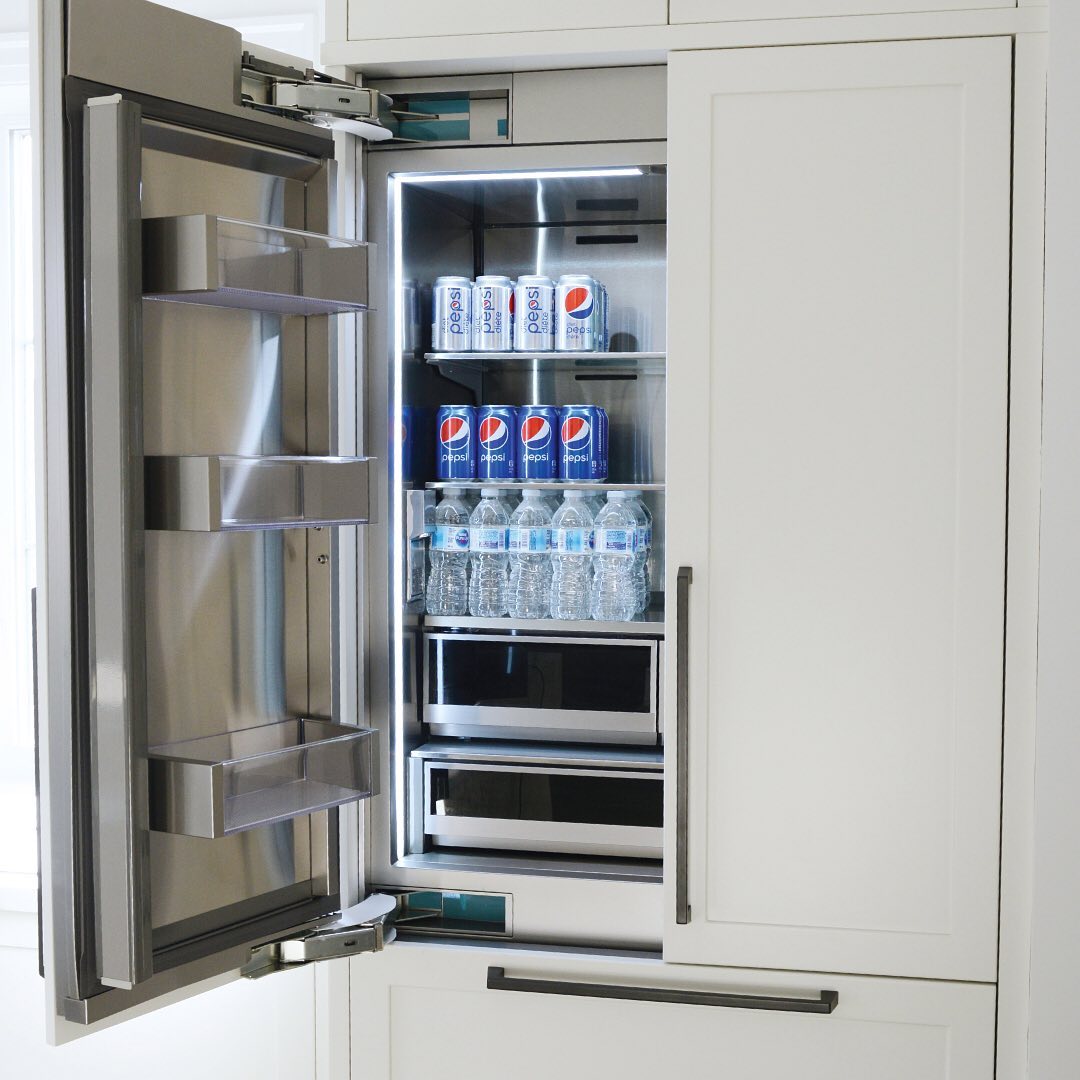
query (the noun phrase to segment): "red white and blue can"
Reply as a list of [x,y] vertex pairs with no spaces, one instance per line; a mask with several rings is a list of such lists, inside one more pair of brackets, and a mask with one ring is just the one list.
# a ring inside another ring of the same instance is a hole
[[523,406],[517,410],[517,475],[519,480],[555,480],[559,474],[559,408],[547,405]]
[[474,480],[477,475],[477,420],[475,407],[468,405],[442,405],[436,414],[437,448],[437,475],[439,480]]
[[597,407],[600,437],[599,442],[602,459],[602,471],[605,480],[610,478],[608,453],[609,445],[609,439],[608,416],[606,409],[601,407]]
[[512,320],[514,289],[511,278],[499,275],[484,275],[478,277],[473,288],[473,351],[510,351],[512,347]]
[[594,279],[587,275],[562,275],[555,287],[555,351],[591,352],[599,350],[602,333],[602,306],[599,287]]
[[551,352],[554,347],[554,308],[555,286],[550,278],[540,275],[526,275],[518,278],[514,288],[513,327],[513,347],[515,351],[532,352]]
[[571,405],[560,409],[560,478],[567,481],[600,482],[606,479],[606,453],[603,447],[603,434],[606,422],[601,419],[602,410],[590,405]]
[[[471,348],[473,287],[470,279],[459,276],[440,276],[435,281],[432,293],[432,349],[436,352],[468,352]],[[407,322],[412,317],[407,307],[405,317]]]
[[478,437],[478,462],[477,477],[481,480],[516,480],[516,408],[504,405],[483,405],[477,409]]
[[398,453],[401,464],[401,474],[403,483],[410,483],[414,480],[413,471],[413,441],[415,436],[414,427],[414,415],[412,406],[402,406],[401,415],[398,427]]

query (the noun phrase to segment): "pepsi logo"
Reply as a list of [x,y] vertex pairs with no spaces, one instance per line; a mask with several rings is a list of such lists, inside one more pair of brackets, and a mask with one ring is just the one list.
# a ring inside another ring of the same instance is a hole
[[441,445],[451,450],[459,450],[468,446],[471,432],[468,419],[458,416],[452,416],[443,420],[440,426],[439,437]]
[[479,441],[486,450],[497,450],[505,446],[509,438],[509,428],[504,420],[496,416],[488,416],[481,422],[479,430]]
[[594,304],[593,291],[586,287],[575,287],[569,289],[563,297],[563,306],[567,315],[572,318],[582,320],[592,316]]
[[564,448],[573,450],[587,447],[591,442],[591,426],[587,419],[577,416],[572,416],[563,421],[561,428],[561,440]]
[[537,450],[546,448],[551,443],[552,429],[549,421],[542,416],[529,416],[522,420],[520,427],[520,439],[522,444],[528,448]]

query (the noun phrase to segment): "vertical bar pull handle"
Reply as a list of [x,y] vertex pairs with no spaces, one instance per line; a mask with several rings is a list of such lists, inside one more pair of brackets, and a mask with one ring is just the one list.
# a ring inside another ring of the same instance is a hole
[[141,174],[141,109],[119,95],[90,99],[84,110],[84,270],[85,278],[84,375],[86,402],[86,447],[89,710],[91,755],[90,802],[92,811],[96,973],[102,985],[129,989],[152,974],[148,863],[148,804],[146,743],[143,551],[144,502],[143,483],[141,313],[142,279],[140,180]]
[[676,846],[675,889],[676,923],[680,925],[688,924],[691,916],[688,892],[689,768],[688,754],[689,742],[688,720],[689,628],[689,594],[693,576],[692,567],[683,566],[678,569],[676,595]]

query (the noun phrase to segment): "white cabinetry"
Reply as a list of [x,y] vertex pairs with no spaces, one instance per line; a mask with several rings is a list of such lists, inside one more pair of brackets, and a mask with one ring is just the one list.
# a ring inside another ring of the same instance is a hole
[[670,0],[670,22],[674,24],[764,19],[885,14],[913,12],[957,11],[965,9],[1016,8],[1016,0]]
[[[802,1080],[872,1077],[876,1080],[989,1080],[993,1070],[994,991],[993,987],[844,976],[689,968],[640,959],[582,957],[528,951],[397,943],[381,954],[352,960],[352,1080],[429,1080],[434,1076],[488,1080],[544,1080],[592,1076],[644,1080],[667,1076],[698,1080],[785,1080],[796,1075]],[[649,1001],[606,1000],[580,995],[583,983],[679,990],[811,998],[825,989],[837,992],[838,1004],[828,1016]],[[564,982],[567,993],[555,995],[487,989],[487,971],[497,965],[511,978]]]
[[[1008,356],[1011,40],[990,38],[674,54],[669,90],[669,398],[667,595],[675,598],[677,568],[692,566],[688,622],[688,924],[677,922],[674,829],[668,829],[665,957],[672,961],[993,981],[996,961],[1004,596]],[[668,649],[666,677],[669,748],[676,714],[676,650]],[[676,776],[669,752],[667,821],[675,821]]]
[[415,0],[408,4],[385,3],[374,0],[348,0],[348,36],[352,40],[508,33],[535,31],[657,25],[667,23],[667,5],[665,0],[551,0],[545,3],[512,3],[494,4],[480,0],[459,0],[451,4],[428,0]]

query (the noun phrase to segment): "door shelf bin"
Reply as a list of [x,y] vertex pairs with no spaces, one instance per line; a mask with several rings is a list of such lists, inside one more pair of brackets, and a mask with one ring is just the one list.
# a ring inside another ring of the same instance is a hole
[[295,528],[366,523],[370,520],[370,458],[291,456],[254,457],[215,455],[209,456],[146,457],[145,467],[146,493],[146,529],[208,532]]
[[149,748],[150,809],[152,830],[210,838],[230,835],[250,828],[282,821],[369,797],[377,792],[377,732],[320,720],[296,719]]
[[149,299],[271,312],[286,315],[319,315],[363,311],[369,308],[369,244],[323,235],[209,215],[186,215],[143,220],[143,294]]

